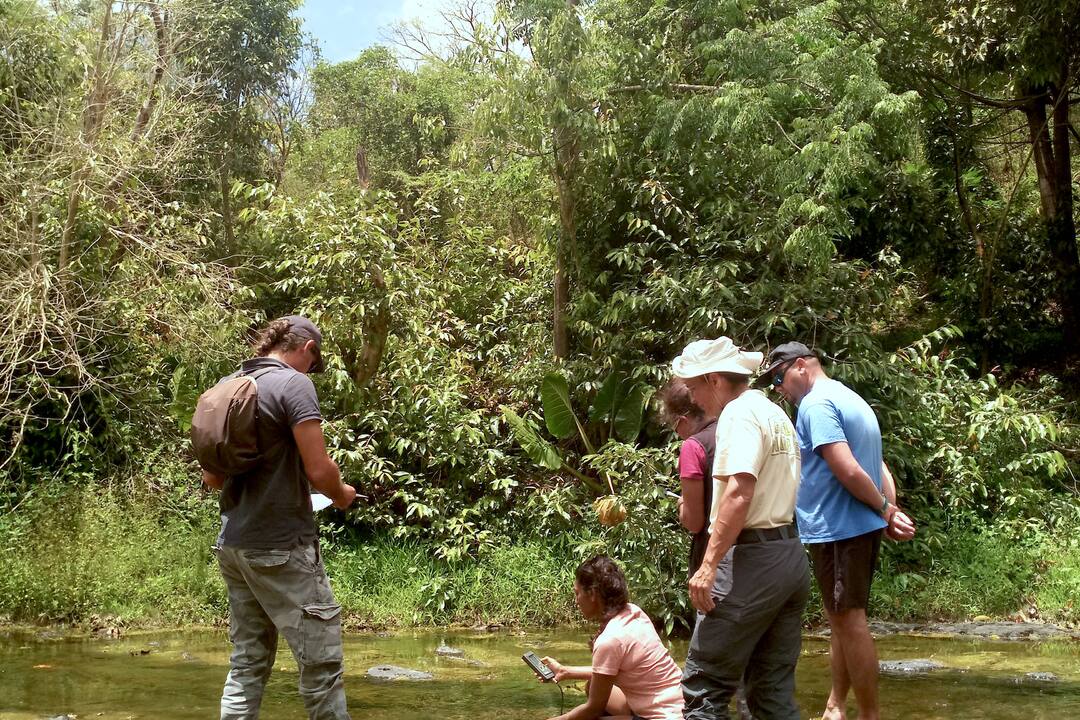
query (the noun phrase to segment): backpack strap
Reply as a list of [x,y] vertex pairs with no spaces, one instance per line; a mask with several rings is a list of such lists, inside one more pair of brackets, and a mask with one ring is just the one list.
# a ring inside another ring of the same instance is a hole
[[[248,373],[241,371],[238,377],[246,377],[251,379],[256,384],[256,391],[258,391],[258,379],[272,372],[287,369],[279,367],[271,367],[267,368],[261,368]],[[255,426],[255,438],[257,448],[261,455],[262,450],[259,435],[258,428],[260,420],[260,412],[258,402],[255,402],[255,412],[254,416]]]
[[250,377],[256,381],[263,376],[275,371],[287,369],[288,368],[274,367],[270,367],[268,368],[260,368],[250,372],[245,372],[241,370],[237,377]]

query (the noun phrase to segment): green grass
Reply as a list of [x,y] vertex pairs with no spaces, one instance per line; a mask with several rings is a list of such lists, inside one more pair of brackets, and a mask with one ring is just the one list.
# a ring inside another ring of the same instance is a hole
[[541,542],[530,541],[496,548],[477,561],[457,563],[449,566],[435,559],[431,549],[381,538],[329,551],[326,556],[327,570],[339,601],[353,623],[376,626],[398,626],[418,624],[445,624],[470,625],[484,623],[548,625],[575,621],[572,595],[572,563],[569,557]]
[[904,569],[900,563],[890,561],[888,549],[874,581],[871,615],[902,621],[965,620],[982,615],[997,619],[1007,619],[1034,606],[1042,620],[1070,623],[1080,620],[1073,599],[1080,596],[1080,547],[1074,539],[1075,531],[1051,534],[1034,531],[1018,532],[1013,528],[975,526],[955,529],[949,533],[947,542],[926,548],[927,557],[920,569]]
[[[25,503],[16,514],[0,515],[0,615],[19,622],[83,622],[94,616],[108,616],[122,623],[155,624],[218,623],[225,617],[228,603],[211,549],[218,527],[217,509],[211,498],[186,502],[146,502],[125,491],[94,488]],[[488,623],[546,625],[576,621],[572,593],[572,561],[568,554],[536,540],[497,547],[479,560],[448,565],[435,557],[432,549],[384,536],[371,540],[328,543],[324,554],[329,576],[351,626],[393,626]]]
[[194,518],[163,511],[162,507],[123,498],[120,491],[109,492],[98,488],[70,493],[32,505],[17,523],[7,516],[0,520],[0,534],[4,549],[0,565],[0,612],[16,619],[28,621],[78,621],[95,614],[114,616],[123,621],[156,622],[206,622],[216,619],[225,603],[224,589],[208,551],[217,531],[211,518],[205,515]]
[[1037,606],[1045,616],[1048,612],[1050,617],[1075,624],[1080,624],[1080,544],[1075,533],[1069,533],[1067,542],[1061,551],[1046,561],[1046,566],[1033,593]]
[[[84,622],[97,614],[131,625],[221,623],[226,615],[226,596],[210,548],[218,527],[214,500],[176,483],[170,492],[94,487],[78,490],[42,490],[13,513],[0,514],[0,616],[19,622]],[[573,560],[569,544],[535,539],[509,540],[477,559],[448,564],[438,559],[433,548],[384,535],[362,540],[340,531],[326,534],[325,555],[329,575],[350,627],[499,624],[548,625],[579,622],[572,598]],[[877,618],[906,621],[969,619],[979,614],[1001,619],[1034,604],[1045,621],[1080,622],[1075,598],[1080,597],[1080,546],[1075,531],[1025,532],[992,527],[958,527],[949,531],[947,542],[925,547],[887,547],[874,586],[871,614]],[[807,613],[812,619],[820,617],[820,601],[814,596]],[[682,573],[665,582],[684,583]]]

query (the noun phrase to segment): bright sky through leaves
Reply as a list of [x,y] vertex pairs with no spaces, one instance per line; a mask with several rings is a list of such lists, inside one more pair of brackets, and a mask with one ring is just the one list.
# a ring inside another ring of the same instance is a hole
[[322,57],[329,62],[337,62],[354,58],[362,50],[375,44],[385,43],[385,30],[397,22],[418,19],[426,24],[437,18],[439,9],[447,5],[447,0],[306,0],[300,11],[305,31],[313,35],[318,41],[322,51]]

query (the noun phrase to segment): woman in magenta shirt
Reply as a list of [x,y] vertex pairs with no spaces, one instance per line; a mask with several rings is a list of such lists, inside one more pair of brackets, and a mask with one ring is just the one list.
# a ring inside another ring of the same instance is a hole
[[542,658],[555,674],[556,682],[568,679],[587,681],[587,702],[552,720],[589,720],[602,717],[647,720],[681,720],[683,704],[680,684],[682,673],[660,640],[652,623],[642,610],[629,602],[625,578],[615,562],[604,556],[597,556],[579,565],[575,575],[575,600],[584,617],[600,621],[600,628],[591,641],[592,665],[588,667],[567,667],[550,657]]
[[678,471],[681,488],[678,504],[679,521],[692,536],[687,578],[692,577],[701,564],[709,538],[709,520],[712,503],[713,486],[712,469],[714,455],[717,412],[708,412],[695,403],[689,390],[681,379],[674,378],[659,391],[664,420],[683,441],[679,450]]

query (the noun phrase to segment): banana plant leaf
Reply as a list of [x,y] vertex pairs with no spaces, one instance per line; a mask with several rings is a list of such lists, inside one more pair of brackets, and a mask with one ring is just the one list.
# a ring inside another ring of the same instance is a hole
[[589,421],[595,423],[606,421],[614,408],[620,403],[624,382],[620,373],[612,372],[605,380],[598,391],[589,413]]
[[559,470],[564,464],[563,460],[558,451],[552,444],[542,438],[533,424],[519,416],[512,410],[504,406],[501,410],[503,415],[510,427],[515,439],[532,461],[538,465],[547,469],[555,471]]
[[633,442],[637,437],[641,429],[645,407],[653,393],[653,389],[643,384],[636,384],[629,391],[616,410],[612,425],[615,436],[624,442]]
[[545,423],[550,433],[555,437],[562,439],[569,437],[577,430],[590,454],[595,452],[584,428],[573,411],[568,384],[565,378],[557,373],[550,373],[544,377],[541,387],[541,396],[544,412]]

